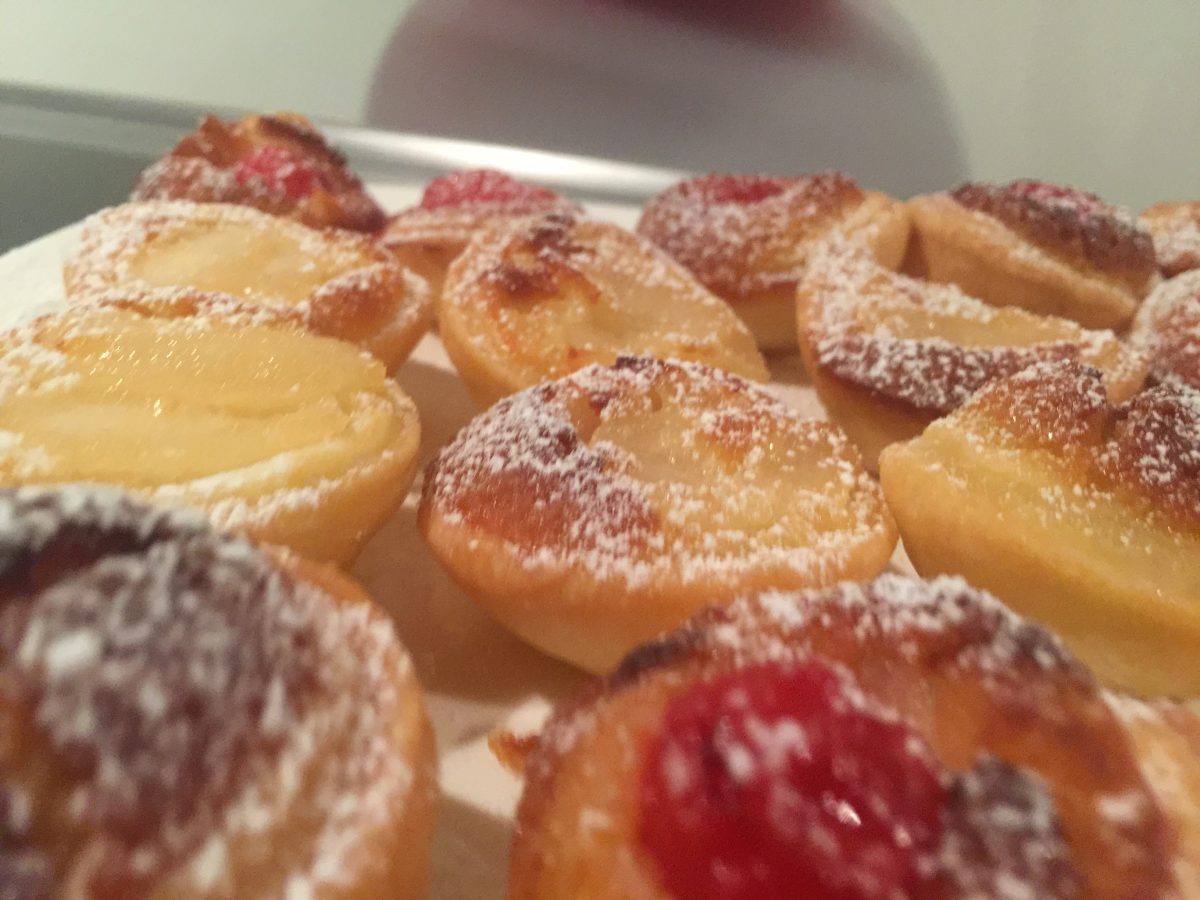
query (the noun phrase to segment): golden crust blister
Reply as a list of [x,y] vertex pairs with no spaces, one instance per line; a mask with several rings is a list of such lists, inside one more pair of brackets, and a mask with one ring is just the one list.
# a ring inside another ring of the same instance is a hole
[[312,334],[285,319],[266,319],[230,306],[229,298],[196,296],[163,304],[156,300],[100,301],[36,320],[0,339],[0,428],[8,437],[0,451],[0,484],[17,485],[88,481],[115,484],[160,503],[202,507],[217,522],[266,542],[287,545],[313,558],[347,563],[400,503],[414,475],[420,431],[415,405],[385,374],[382,364],[352,345]]
[[240,206],[165,201],[128,204],[100,212],[85,221],[79,246],[63,268],[69,300],[85,303],[96,292],[196,290],[226,293],[244,302],[293,309],[313,331],[361,345],[392,370],[400,366],[432,323],[432,304],[427,286],[371,241],[348,232],[314,230],[296,222]]
[[910,218],[905,204],[876,191],[865,191],[843,173],[828,172],[791,178],[744,175],[711,175],[690,179],[670,187],[648,201],[636,229],[688,269],[701,283],[730,304],[752,331],[763,351],[792,349],[797,345],[793,325],[794,292],[811,251],[834,232],[864,248],[885,268],[896,269],[904,257],[909,238]]
[[953,411],[988,381],[1010,375],[1037,361],[1076,360],[1101,368],[1108,391],[1115,402],[1124,401],[1142,386],[1146,372],[1146,357],[1122,344],[1112,332],[1085,329],[1068,320],[1034,314],[1015,307],[994,307],[967,295],[955,286],[930,283],[888,271],[871,260],[863,251],[843,242],[830,242],[814,253],[797,293],[801,356],[824,407],[858,445],[870,470],[876,470],[880,452],[889,444],[917,436],[932,421]]
[[1098,371],[1072,363],[1046,363],[986,386],[955,413],[930,425],[919,438],[887,448],[879,461],[882,483],[912,563],[921,574],[956,573],[994,593],[1020,613],[1052,627],[1108,683],[1146,695],[1194,696],[1200,692],[1200,469],[1200,393],[1186,388],[1154,387],[1115,407],[1109,403]]
[[478,603],[521,636],[550,653],[594,670],[606,667],[637,642],[677,624],[698,607],[762,587],[819,585],[874,574],[887,565],[896,535],[877,485],[864,473],[857,454],[834,425],[802,419],[763,390],[738,377],[696,364],[630,357],[610,367],[595,366],[507,398],[469,424],[429,467],[418,522],[435,556]]
[[424,896],[436,797],[433,737],[410,661],[389,622],[358,585],[335,570],[216,531],[197,512],[145,506],[114,490],[76,485],[57,489],[0,489],[0,516],[7,525],[0,559],[0,718],[5,739],[0,744],[0,871],[6,891],[20,897],[281,897],[300,890],[309,896],[360,898]]
[[557,214],[520,220],[479,234],[452,265],[444,287],[439,316],[440,334],[448,355],[477,401],[485,406],[514,391],[567,374],[592,363],[608,364],[624,353],[696,361],[756,380],[766,380],[769,374],[750,333],[724,303],[704,289],[689,273],[642,238],[611,224]]

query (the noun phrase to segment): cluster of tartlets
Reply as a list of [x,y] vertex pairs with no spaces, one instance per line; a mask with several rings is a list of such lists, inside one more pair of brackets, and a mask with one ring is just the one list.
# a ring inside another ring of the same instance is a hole
[[[511,898],[1103,898],[1200,896],[1200,719],[1188,703],[1200,690],[1200,204],[1159,204],[1138,220],[1086,193],[1036,182],[975,184],[905,202],[862,189],[847,176],[700,176],[669,188],[649,202],[634,233],[590,218],[573,200],[493,171],[459,172],[433,180],[417,206],[388,217],[307,120],[282,114],[204,123],[138,179],[131,202],[90,217],[64,270],[68,306],[0,335],[0,886],[17,896],[410,897],[424,892],[436,794],[431,734],[408,658],[384,613],[341,571],[400,504],[414,479],[421,434],[416,406],[390,378],[432,325],[481,413],[435,456],[422,481],[417,522],[436,561],[494,618],[539,649],[602,675],[532,739],[497,734],[496,752],[527,778],[510,861]],[[771,392],[765,352],[798,351],[830,421],[806,419]],[[885,572],[899,539],[920,578]]]

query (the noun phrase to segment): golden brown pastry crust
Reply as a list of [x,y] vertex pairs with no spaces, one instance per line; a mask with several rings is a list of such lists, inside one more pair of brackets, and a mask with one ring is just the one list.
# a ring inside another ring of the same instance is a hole
[[1012,374],[1037,361],[1076,360],[1102,368],[1106,386],[1116,403],[1125,400],[1143,385],[1147,363],[1142,354],[1127,349],[1111,332],[1086,330],[1067,320],[1034,315],[1018,308],[996,308],[968,296],[953,285],[934,284],[893,273],[873,262],[864,252],[844,243],[830,243],[815,251],[797,293],[801,352],[806,368],[825,407],[858,445],[870,470],[876,471],[880,452],[891,443],[917,436],[932,421],[955,410],[986,382]]
[[1040,314],[1069,318],[1089,328],[1124,329],[1157,278],[1153,247],[1148,233],[1129,217],[1090,194],[1033,182],[1015,182],[1005,185],[966,184],[950,193],[920,196],[908,201],[913,223],[913,240],[905,267],[934,281],[954,283],[971,295],[998,306],[1015,305]]
[[448,177],[477,175],[512,182],[520,196],[466,201],[456,205],[437,205],[432,208],[417,204],[390,217],[380,237],[381,243],[405,266],[425,279],[430,284],[435,303],[440,297],[448,268],[475,235],[484,230],[527,216],[555,213],[578,216],[583,210],[578,204],[548,190],[523,185],[503,173],[483,170],[476,172],[454,173]]
[[448,355],[474,397],[483,407],[514,391],[567,374],[592,363],[608,364],[624,354],[697,361],[757,380],[766,380],[769,372],[748,331],[726,305],[649,242],[615,225],[554,214],[521,220],[481,233],[451,266],[443,292],[439,316],[440,334]]
[[435,801],[433,740],[411,664],[387,620],[356,584],[334,570],[214,532],[194,511],[145,507],[114,491],[72,486],[59,490],[0,490],[0,724],[4,725],[0,756],[0,882],[21,897],[66,896],[100,898],[278,896],[297,892],[324,898],[422,897]]
[[[286,545],[314,559],[349,562],[400,503],[415,474],[420,429],[415,405],[384,373],[379,362],[347,345],[297,328],[291,315],[244,305],[226,296],[194,294],[102,300],[43,317],[0,337],[0,426],[19,435],[0,449],[0,484],[17,485],[86,480],[121,483],[157,503],[202,506],[217,523],[268,543]],[[193,446],[164,428],[189,428],[194,421],[207,442]],[[233,451],[227,471],[216,462],[226,430],[242,449]],[[54,409],[74,409],[71,429],[55,423]],[[124,440],[132,461],[110,458],[116,439]],[[137,452],[153,454],[153,471],[135,465]],[[94,431],[97,451],[76,458]],[[152,429],[146,434],[120,434],[127,427]],[[161,453],[147,449],[161,440]]]
[[1200,271],[1189,271],[1161,283],[1147,298],[1139,310],[1131,337],[1132,343],[1143,351],[1150,362],[1150,377],[1154,382],[1180,384],[1200,390]]
[[70,300],[85,303],[98,292],[173,289],[227,292],[248,303],[294,309],[312,331],[358,344],[379,358],[391,371],[399,367],[428,329],[433,316],[428,287],[369,239],[347,232],[319,231],[243,207],[179,202],[148,202],[122,205],[97,213],[85,221],[79,246],[64,266],[64,279]]
[[1200,267],[1200,201],[1184,202],[1164,202],[1153,205],[1142,212],[1139,217],[1141,223],[1149,232],[1153,239],[1158,266],[1164,278],[1170,278]]
[[1200,392],[1157,386],[1118,406],[1109,405],[1098,371],[1071,363],[1037,365],[984,388],[955,413],[930,425],[920,438],[885,449],[880,462],[881,480],[910,559],[920,574],[957,573],[993,592],[1022,614],[1053,627],[1103,680],[1144,695],[1195,696],[1200,688],[1200,510]]
[[610,665],[637,642],[676,625],[697,608],[767,586],[809,586],[876,574],[887,564],[896,538],[877,486],[862,469],[857,454],[834,425],[803,420],[764,391],[739,378],[700,365],[623,357],[612,367],[594,366],[507,398],[469,424],[433,461],[425,478],[418,523],[436,558],[476,601],[501,622],[547,652],[596,671]]
[[648,201],[636,229],[688,269],[699,281],[732,306],[750,328],[764,351],[795,348],[793,317],[794,294],[812,246],[835,231],[868,250],[882,266],[894,270],[903,259],[909,236],[909,215],[904,204],[878,192],[862,190],[851,178],[837,171],[788,178],[738,175],[708,175],[680,182]]
[[636,837],[639,811],[636,784],[642,750],[662,726],[663,711],[670,699],[698,681],[766,660],[785,661],[814,657],[847,667],[867,697],[893,709],[928,741],[943,766],[965,773],[983,752],[1038,774],[1053,798],[1073,859],[1085,879],[1087,897],[1170,896],[1173,829],[1142,774],[1135,749],[1088,672],[1048,633],[1017,618],[993,599],[956,579],[919,580],[885,575],[872,583],[799,593],[769,593],[703,611],[680,629],[634,651],[612,674],[557,708],[529,758],[510,866],[509,896],[516,900],[565,896],[666,898]]
[[[295,113],[285,112],[271,115],[253,115],[227,123],[211,115],[203,118],[195,131],[185,136],[174,149],[143,172],[133,190],[131,200],[181,200],[251,206],[267,213],[289,217],[315,228],[338,228],[372,233],[384,226],[385,214],[366,191],[360,179],[347,167],[345,157],[331,146],[307,118]],[[251,154],[267,146],[281,148],[316,174],[310,191],[298,196],[271,180],[237,168]]]

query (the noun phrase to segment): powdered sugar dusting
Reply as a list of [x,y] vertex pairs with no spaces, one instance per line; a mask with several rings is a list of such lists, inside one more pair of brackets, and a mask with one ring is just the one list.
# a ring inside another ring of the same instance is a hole
[[1152,379],[1162,382],[1185,385],[1200,390],[1200,271],[1188,271],[1159,285],[1147,298],[1139,310],[1134,326],[1133,341],[1145,351],[1150,361]]
[[589,577],[638,589],[668,581],[722,596],[749,578],[771,573],[785,583],[813,584],[834,581],[862,552],[890,547],[890,526],[877,486],[865,473],[843,436],[828,424],[802,421],[766,392],[737,377],[693,363],[624,357],[613,367],[590,366],[562,380],[512,395],[475,420],[438,456],[426,481],[423,507],[452,530],[491,536],[530,571],[584,571]]
[[866,194],[843,173],[827,172],[790,178],[746,175],[710,175],[684,181],[660,193],[647,204],[636,229],[689,269],[702,283],[722,296],[735,300],[750,293],[793,283],[801,276],[811,243],[837,225],[847,213],[863,202]]
[[1141,214],[1141,223],[1152,235],[1159,268],[1165,277],[1172,277],[1200,267],[1200,202],[1167,203],[1155,204]]
[[[288,818],[313,822],[310,844],[291,848],[288,864],[315,884],[336,884],[360,837],[402,813],[413,775],[391,736],[400,716],[398,680],[407,677],[408,664],[389,626],[366,605],[333,601],[319,588],[296,580],[248,543],[213,533],[197,513],[143,508],[115,492],[73,487],[62,491],[0,491],[0,579],[20,584],[45,553],[67,553],[72,564],[0,610],[0,668],[40,738],[61,772],[55,793],[41,798],[35,816],[52,815],[61,801],[69,832],[58,836],[78,842],[55,876],[122,885],[131,897],[164,873],[188,867],[197,890],[221,880],[224,861],[239,853],[233,840]],[[37,840],[10,815],[0,860],[10,852],[38,854]]]
[[[1143,365],[1137,355],[1124,350],[1112,332],[1087,330],[1061,320],[1040,319],[1022,311],[996,308],[970,297],[952,285],[926,283],[883,269],[864,252],[841,241],[828,241],[813,252],[800,292],[804,300],[803,339],[809,344],[816,363],[834,377],[930,415],[944,415],[961,405],[986,382],[1014,373],[1037,361],[1075,359],[1103,365],[1110,380],[1124,385],[1134,379]],[[988,339],[988,329],[999,327],[1002,334],[1012,334],[1012,319],[1028,318],[1026,343],[1006,346]],[[936,335],[942,330],[964,335],[956,340]],[[1062,334],[1060,339],[1046,339],[1048,330]]]

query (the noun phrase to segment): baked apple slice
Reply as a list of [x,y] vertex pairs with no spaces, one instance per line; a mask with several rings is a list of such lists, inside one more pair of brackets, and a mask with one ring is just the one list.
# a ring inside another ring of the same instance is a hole
[[1184,202],[1165,202],[1156,204],[1143,211],[1139,218],[1142,225],[1152,236],[1159,270],[1165,278],[1171,278],[1184,272],[1200,268],[1200,201]]
[[246,207],[178,202],[132,203],[102,211],[85,221],[80,244],[65,266],[64,277],[69,298],[81,302],[103,292],[194,290],[226,293],[242,301],[296,310],[314,332],[359,344],[394,370],[404,361],[431,323],[432,309],[427,286],[367,238],[345,232],[321,231]]
[[216,522],[266,542],[288,545],[313,558],[347,562],[400,503],[414,474],[419,438],[418,414],[411,400],[387,379],[382,365],[350,344],[317,336],[284,321],[265,322],[253,309],[238,316],[216,300],[196,296],[187,308],[150,302],[98,303],[45,317],[0,338],[0,486],[93,482],[119,485],[155,502],[203,507]]
[[642,238],[611,224],[555,214],[519,220],[481,233],[450,267],[443,292],[439,316],[440,332],[446,351],[481,406],[522,388],[565,375],[592,363],[610,364],[622,354],[697,361],[761,381],[769,375],[751,334],[725,304],[706,290],[683,269]]

